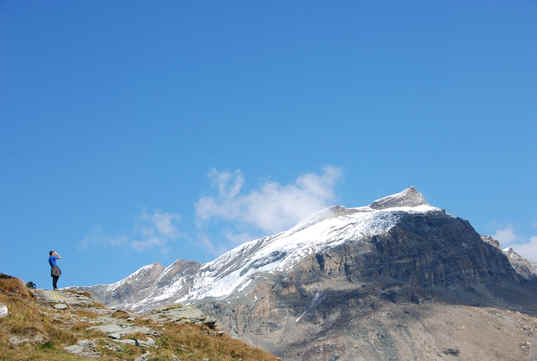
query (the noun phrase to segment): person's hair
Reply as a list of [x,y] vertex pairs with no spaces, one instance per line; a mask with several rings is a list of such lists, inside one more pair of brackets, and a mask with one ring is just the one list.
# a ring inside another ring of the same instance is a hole
[[50,250],[49,255],[51,255],[55,252],[53,251],[51,251]]

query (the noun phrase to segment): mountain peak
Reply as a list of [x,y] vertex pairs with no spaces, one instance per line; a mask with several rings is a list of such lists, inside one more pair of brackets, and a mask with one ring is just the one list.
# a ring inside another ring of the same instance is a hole
[[422,205],[428,205],[424,198],[423,194],[418,191],[415,187],[411,186],[398,193],[394,194],[378,199],[371,203],[370,208],[377,209],[383,209],[397,207],[414,207]]

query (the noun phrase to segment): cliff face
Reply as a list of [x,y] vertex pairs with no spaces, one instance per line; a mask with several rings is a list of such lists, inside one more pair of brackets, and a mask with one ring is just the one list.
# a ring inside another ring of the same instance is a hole
[[[506,320],[513,319],[512,312],[518,310],[533,313],[537,302],[537,287],[515,271],[501,250],[484,242],[467,221],[447,216],[442,211],[428,214],[402,214],[399,223],[385,234],[342,244],[306,258],[289,273],[257,278],[254,286],[247,293],[229,298],[224,302],[216,300],[199,302],[201,308],[218,319],[228,332],[288,360],[431,360],[443,355],[449,360],[450,352],[467,357],[480,352],[488,357],[474,359],[505,360],[527,357],[518,345],[523,338],[511,340],[518,348],[503,347],[503,351],[496,348],[494,339],[490,339],[484,352],[475,335],[458,329],[462,327],[469,330],[490,329],[491,314],[482,312],[483,307],[491,307]],[[425,340],[431,343],[424,349]],[[445,337],[451,333],[453,338]]]
[[[520,276],[527,280],[531,280],[535,281],[537,278],[537,270],[533,264],[513,250],[512,248],[507,248],[502,250],[505,255],[513,268]],[[501,249],[499,241],[495,239],[488,235],[481,235],[482,240],[495,247]]]

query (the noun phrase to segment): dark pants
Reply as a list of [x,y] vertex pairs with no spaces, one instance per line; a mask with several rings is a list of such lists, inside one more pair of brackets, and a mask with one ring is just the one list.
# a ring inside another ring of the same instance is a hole
[[59,276],[52,276],[53,282],[53,289],[56,290],[57,288],[57,282],[59,278]]

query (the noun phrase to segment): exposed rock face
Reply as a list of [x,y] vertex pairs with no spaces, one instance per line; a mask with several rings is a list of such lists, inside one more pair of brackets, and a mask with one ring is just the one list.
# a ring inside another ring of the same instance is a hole
[[[140,300],[134,309],[142,310],[159,302],[179,300],[193,302],[205,313],[216,318],[226,331],[287,360],[425,360],[446,359],[506,361],[527,359],[529,350],[518,347],[536,334],[537,326],[525,333],[517,329],[514,310],[537,315],[537,284],[525,272],[492,241],[481,238],[467,221],[447,214],[442,210],[428,205],[421,194],[411,187],[397,194],[379,199],[369,206],[357,208],[332,207],[317,214],[286,232],[246,243],[207,264],[193,266],[187,271],[181,267],[158,276],[160,283],[153,295]],[[498,338],[515,344],[498,346]],[[482,334],[490,338],[485,342],[481,341]]]
[[413,207],[423,205],[428,205],[424,198],[422,194],[413,187],[409,187],[402,192],[379,199],[373,202],[370,207],[374,209],[384,209],[396,207]]
[[500,247],[500,242],[488,235],[481,235],[482,240],[501,250],[506,256],[511,265],[518,274],[522,277],[527,280],[537,280],[537,269],[534,264],[533,264],[523,257],[517,253],[511,248],[507,248],[502,250]]
[[92,289],[92,294],[104,303],[111,306],[115,306],[121,304],[126,304],[133,303],[149,294],[162,270],[163,270],[163,266],[157,263],[143,267],[139,270],[125,279],[112,285],[94,286]]
[[506,248],[508,249],[503,250],[512,266],[516,271],[520,275],[526,279],[533,280],[537,279],[537,270],[534,265],[520,255],[511,248]]
[[499,249],[501,249],[500,246],[500,242],[492,237],[488,235],[481,235],[482,240],[487,243]]
[[[455,347],[467,358],[469,352],[477,352],[477,345],[465,348],[458,344],[443,343],[441,348],[437,342],[447,331],[442,329],[426,330],[424,322],[439,323],[441,318],[434,312],[451,312],[455,318],[461,309],[454,305],[507,307],[513,309],[535,310],[537,303],[537,289],[534,284],[527,283],[510,265],[508,260],[500,250],[485,243],[466,221],[438,213],[433,215],[403,215],[398,225],[385,234],[354,242],[349,242],[304,259],[291,273],[260,279],[249,293],[221,301],[202,301],[200,305],[205,312],[218,318],[225,330],[273,353],[287,360],[326,360],[337,356],[336,360],[429,360],[445,350]],[[420,340],[426,337],[432,341],[431,349],[426,352]],[[479,328],[487,324],[484,318],[471,327]],[[473,335],[461,335],[460,342]]]

